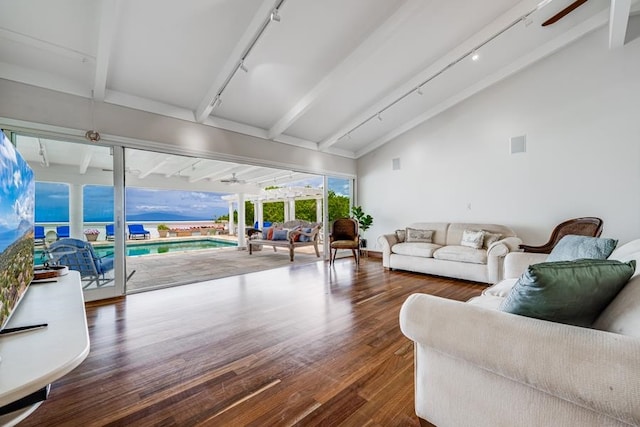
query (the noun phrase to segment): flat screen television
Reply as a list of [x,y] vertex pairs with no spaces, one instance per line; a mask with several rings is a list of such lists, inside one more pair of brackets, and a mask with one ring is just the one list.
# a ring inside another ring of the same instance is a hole
[[33,171],[15,148],[4,132],[0,131],[0,330],[3,329],[24,294],[34,275],[34,223],[35,181]]

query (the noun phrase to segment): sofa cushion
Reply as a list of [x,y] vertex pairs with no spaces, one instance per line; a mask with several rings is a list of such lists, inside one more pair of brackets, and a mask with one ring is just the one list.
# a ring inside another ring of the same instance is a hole
[[417,229],[408,227],[406,229],[405,242],[418,242],[431,243],[432,241],[434,230]]
[[467,301],[467,303],[489,309],[494,310],[498,310],[500,306],[504,299],[505,298],[490,295],[484,296],[480,296],[474,297]]
[[269,235],[270,231],[272,234],[272,227],[267,227],[262,230],[262,239],[269,239]]
[[529,266],[527,270],[517,281],[500,307],[502,311],[540,319],[581,326],[590,326],[624,286],[635,271],[635,260],[627,263],[611,260],[582,259],[574,261],[546,262]]
[[552,250],[547,259],[547,262],[558,261],[568,261],[585,258],[594,259],[604,259],[608,258],[615,248],[617,244],[617,240],[608,238],[601,238],[573,235],[566,235],[560,240]]
[[396,254],[429,258],[432,258],[435,250],[441,248],[441,245],[431,243],[415,242],[406,242],[393,245],[391,249],[391,252]]
[[640,338],[640,276],[635,276],[628,282],[615,298],[600,315],[593,326],[596,329]]
[[442,260],[454,261],[478,264],[487,264],[487,252],[483,249],[476,249],[464,246],[448,245],[436,250],[433,255],[434,258]]
[[485,232],[481,230],[464,230],[462,236],[460,244],[462,246],[478,249],[482,248],[484,240],[484,236]]
[[487,288],[483,290],[482,295],[493,296],[502,298],[506,298],[515,284],[519,280],[516,278],[512,278],[508,279],[505,279],[494,285]]

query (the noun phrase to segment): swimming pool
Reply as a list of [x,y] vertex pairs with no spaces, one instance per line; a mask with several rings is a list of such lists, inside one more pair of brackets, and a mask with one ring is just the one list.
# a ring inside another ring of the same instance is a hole
[[[200,239],[198,240],[188,240],[157,242],[149,242],[145,243],[137,242],[127,242],[126,251],[127,249],[127,256],[140,256],[173,252],[228,247],[235,247],[238,243],[224,240],[208,239]],[[94,250],[100,258],[114,253],[114,249],[113,245],[95,245]],[[35,258],[36,262],[40,261],[44,261],[43,252],[41,248],[35,248]]]

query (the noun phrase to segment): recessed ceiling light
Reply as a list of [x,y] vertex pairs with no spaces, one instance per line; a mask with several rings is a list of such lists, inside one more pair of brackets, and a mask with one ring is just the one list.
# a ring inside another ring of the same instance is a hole
[[474,51],[471,56],[471,60],[473,61],[477,61],[481,58],[480,57],[478,53]]

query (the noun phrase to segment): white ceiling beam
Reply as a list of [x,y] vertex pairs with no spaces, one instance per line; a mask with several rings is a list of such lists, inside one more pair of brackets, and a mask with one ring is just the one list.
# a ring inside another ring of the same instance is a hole
[[234,165],[223,167],[219,164],[213,171],[209,168],[201,173],[190,177],[189,180],[190,183],[194,183],[208,178],[217,179],[215,178],[221,177],[229,173],[235,169],[237,165]]
[[93,154],[89,146],[85,146],[84,149],[79,165],[79,174],[83,175],[86,174],[88,167],[89,166],[93,156]]
[[631,0],[611,0],[610,16],[609,21],[609,49],[615,49],[623,46],[625,42],[625,38],[631,9]]
[[307,93],[269,129],[268,139],[273,139],[280,135],[300,117],[336,83],[346,78],[358,70],[359,65],[382,46],[405,22],[429,3],[422,0],[408,0],[399,8],[350,54]]
[[78,51],[70,48],[52,43],[48,41],[3,28],[0,28],[0,39],[4,39],[28,46],[47,52],[51,53],[57,56],[62,56],[78,62],[85,63],[91,61],[95,61],[95,57],[83,52]]
[[117,18],[121,0],[102,0],[100,10],[99,21],[99,28],[93,90],[93,98],[99,101],[103,101],[105,97],[107,76],[109,65],[112,45],[117,29]]
[[462,43],[454,48],[421,72],[403,83],[394,90],[355,116],[342,127],[318,144],[318,149],[323,152],[338,142],[340,138],[355,128],[359,127],[365,123],[372,117],[396,101],[405,94],[421,85],[424,81],[426,76],[432,76],[463,55],[471,50],[481,42],[490,38],[520,18],[534,9],[538,9],[547,5],[550,1],[528,0],[523,0]]
[[191,158],[185,158],[179,162],[179,167],[174,168],[169,172],[165,174],[165,177],[168,178],[176,175],[187,168],[192,166],[194,162],[195,161]]
[[86,98],[91,98],[91,93],[86,84],[54,74],[0,61],[0,78],[17,82],[46,89],[83,97]]
[[274,8],[274,0],[263,0],[258,10],[252,20],[234,48],[224,65],[213,80],[209,88],[193,114],[196,122],[201,123],[210,115],[217,95],[220,88],[233,70],[238,66],[238,62],[243,52],[253,38],[263,25],[265,17],[269,15],[270,11]]
[[606,24],[608,19],[608,11],[604,10],[589,19],[575,26],[568,31],[516,60],[510,64],[461,91],[431,108],[427,111],[401,125],[374,141],[355,153],[357,158],[359,158],[428,120],[481,91],[518,72],[561,49],[592,31],[596,30]]
[[152,167],[148,168],[145,170],[141,171],[139,175],[138,174],[138,179],[143,179],[150,175],[150,174],[159,170],[160,169],[172,159],[173,158],[168,156],[159,162],[154,164]]

